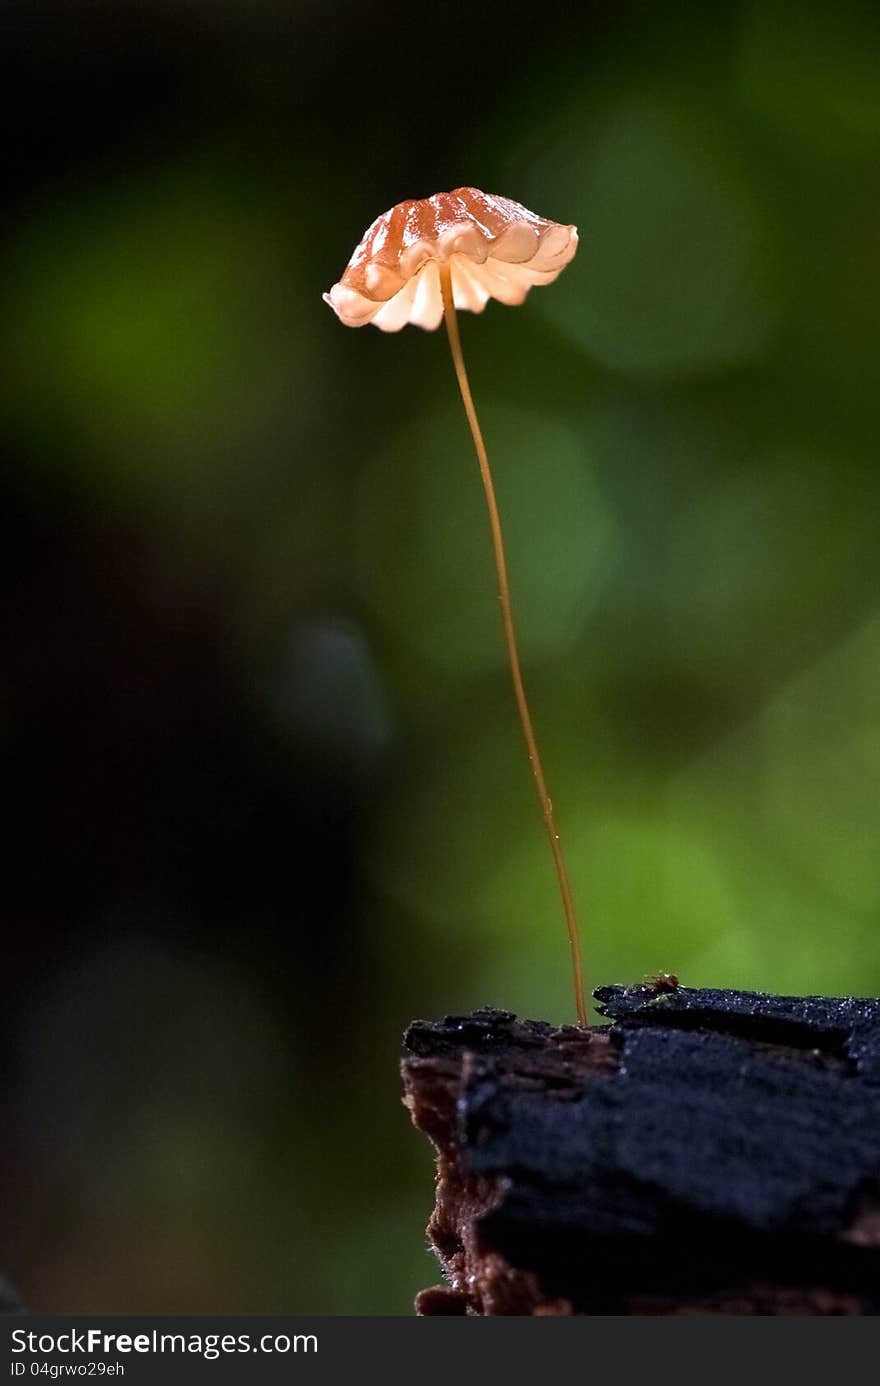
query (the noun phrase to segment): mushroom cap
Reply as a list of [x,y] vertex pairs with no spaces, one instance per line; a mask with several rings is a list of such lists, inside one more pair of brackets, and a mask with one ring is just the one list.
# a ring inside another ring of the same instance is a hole
[[341,279],[323,298],[346,326],[359,327],[371,322],[384,331],[398,331],[409,322],[430,330],[437,328],[444,314],[438,265],[449,262],[455,308],[481,312],[490,297],[510,305],[521,304],[532,285],[551,283],[575,254],[578,240],[576,227],[543,219],[516,202],[469,186],[423,199],[402,201],[378,217],[366,231]]

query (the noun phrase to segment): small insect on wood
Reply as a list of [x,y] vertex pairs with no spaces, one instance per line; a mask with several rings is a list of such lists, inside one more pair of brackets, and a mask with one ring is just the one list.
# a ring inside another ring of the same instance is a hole
[[679,980],[677,975],[667,972],[662,971],[654,974],[647,975],[644,980],[644,985],[651,987],[654,991],[668,992],[672,992],[678,989],[679,985]]
[[648,990],[658,993],[671,993],[676,991],[680,985],[678,976],[669,972],[662,971],[652,974],[648,974],[638,983],[633,984],[625,989],[625,994],[632,994]]

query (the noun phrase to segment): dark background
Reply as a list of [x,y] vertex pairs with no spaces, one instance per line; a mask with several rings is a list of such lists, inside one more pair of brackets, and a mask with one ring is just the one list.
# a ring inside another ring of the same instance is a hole
[[558,282],[513,311],[496,304],[461,325],[504,513],[528,685],[580,907],[590,984],[671,968],[687,982],[797,992],[878,992],[880,704],[879,386],[880,78],[876,5],[815,3],[405,6],[260,0],[5,0],[0,18],[3,196],[0,341],[4,624],[0,706],[8,812],[2,884],[3,1262],[30,1307],[45,1312],[407,1313],[414,1290],[436,1277],[421,1235],[431,1200],[430,1154],[398,1103],[398,1036],[409,1018],[491,1003],[560,1021],[572,1015],[564,933],[503,664],[482,498],[442,333],[346,331],[321,302],[369,221],[394,202],[471,182],[581,228],[580,252]]

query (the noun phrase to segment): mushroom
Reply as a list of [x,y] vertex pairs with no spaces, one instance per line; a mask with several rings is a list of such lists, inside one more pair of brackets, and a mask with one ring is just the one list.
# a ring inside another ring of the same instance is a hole
[[577,1020],[584,1027],[587,1022],[577,921],[560,838],[532,724],[520,666],[500,518],[488,458],[471,393],[460,342],[457,309],[481,312],[490,297],[509,305],[521,304],[532,285],[551,283],[575,254],[578,239],[576,227],[545,220],[514,201],[467,186],[451,192],[399,203],[376,219],[365,233],[340,280],[323,297],[345,326],[358,327],[371,323],[387,332],[398,331],[409,322],[433,331],[444,318],[459,388],[478,460],[488,508],[504,635],[516,702],[559,885],[571,951]]

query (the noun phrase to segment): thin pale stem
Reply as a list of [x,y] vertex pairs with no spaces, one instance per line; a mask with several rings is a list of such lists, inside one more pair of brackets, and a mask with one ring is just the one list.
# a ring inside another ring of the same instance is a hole
[[581,1027],[587,1024],[582,966],[577,921],[560,838],[533,728],[522,677],[512,609],[500,518],[487,454],[472,397],[461,347],[449,263],[439,265],[446,326],[456,375],[475,448],[488,507],[504,634],[517,707],[559,885],[571,951],[577,1017]]

